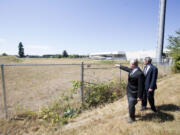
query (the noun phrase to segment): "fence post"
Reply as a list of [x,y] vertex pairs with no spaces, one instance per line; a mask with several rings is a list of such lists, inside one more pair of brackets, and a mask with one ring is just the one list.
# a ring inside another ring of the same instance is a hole
[[84,82],[84,63],[82,61],[81,68],[81,90],[80,88],[81,99],[82,105],[84,102],[84,94],[83,96],[84,92],[83,94]]
[[7,118],[8,117],[7,113],[7,109],[6,98],[6,94],[5,81],[4,70],[4,66],[2,63],[1,68],[1,75],[2,85],[3,95],[4,105],[4,109],[5,117]]
[[[120,86],[121,84],[121,69],[119,67],[120,71]],[[121,67],[121,64],[120,65]]]

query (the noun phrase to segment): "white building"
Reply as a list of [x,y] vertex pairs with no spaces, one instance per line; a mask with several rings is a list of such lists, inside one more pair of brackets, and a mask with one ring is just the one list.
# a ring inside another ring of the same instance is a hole
[[126,56],[127,60],[135,59],[138,58],[136,59],[141,60],[145,58],[146,57],[151,57],[152,59],[156,59],[156,50],[141,50],[139,51],[128,51],[126,52]]
[[125,52],[121,51],[109,52],[105,52],[93,53],[89,54],[89,58],[93,59],[106,60],[127,60],[136,59],[141,60],[148,56],[155,60],[156,58],[156,50],[142,50],[138,51],[127,51]]
[[93,59],[106,60],[126,60],[126,56],[125,52],[121,51],[116,51],[114,52],[105,52],[93,53],[89,54],[89,58]]

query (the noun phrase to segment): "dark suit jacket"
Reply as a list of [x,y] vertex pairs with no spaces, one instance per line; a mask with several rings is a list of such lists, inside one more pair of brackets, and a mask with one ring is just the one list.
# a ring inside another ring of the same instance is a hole
[[151,64],[150,63],[150,68],[145,76],[145,90],[152,89],[154,90],[157,89],[157,85],[156,82],[158,74],[158,69],[154,66]]
[[140,68],[138,68],[138,70],[132,75],[129,74],[132,72],[132,69],[124,66],[122,66],[119,68],[125,71],[129,72],[128,79],[127,92],[128,96],[131,96],[135,98],[139,97],[137,98],[142,98],[144,89],[144,75]]

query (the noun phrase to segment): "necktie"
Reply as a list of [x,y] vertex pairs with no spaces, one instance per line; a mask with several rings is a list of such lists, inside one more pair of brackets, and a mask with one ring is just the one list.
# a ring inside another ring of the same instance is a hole
[[147,66],[145,66],[144,69],[144,75],[146,75],[147,70]]

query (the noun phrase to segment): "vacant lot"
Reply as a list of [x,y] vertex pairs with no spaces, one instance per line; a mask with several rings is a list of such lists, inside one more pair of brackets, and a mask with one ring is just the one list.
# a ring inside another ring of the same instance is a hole
[[[78,65],[68,65],[34,66],[4,66],[5,76],[5,80],[7,99],[8,114],[11,115],[16,112],[24,110],[39,110],[43,106],[47,105],[58,97],[60,96],[60,94],[68,92],[72,87],[72,80],[80,80],[81,76],[81,63],[84,62],[85,64],[84,78],[85,82],[91,82],[95,83],[104,81],[115,80],[120,81],[120,71],[118,68],[114,68],[114,63],[125,63],[125,61],[106,61],[86,59],[67,59],[45,58],[29,58],[19,59],[15,57],[8,56],[4,57],[0,56],[0,64],[80,64]],[[169,68],[165,67],[159,67],[159,77],[163,76],[169,72]],[[2,88],[0,85],[0,117],[2,117],[3,103],[2,92]],[[127,73],[121,70],[121,78],[125,80],[127,79]],[[77,100],[80,104],[80,96]],[[142,68],[143,64],[140,64],[141,69]],[[1,78],[1,71],[0,73],[0,80]],[[95,69],[99,67],[101,69]]]
[[[7,102],[9,116],[16,112],[21,111],[25,109],[32,110],[37,110],[43,106],[45,106],[49,103],[57,98],[61,94],[69,91],[72,86],[72,80],[80,80],[81,76],[81,64],[82,60],[86,64],[90,64],[89,66],[85,65],[85,69],[84,76],[85,82],[90,82],[106,81],[114,79],[119,80],[120,74],[120,70],[114,67],[114,62],[99,61],[87,59],[54,59],[49,58],[43,59],[44,58],[36,59],[31,59],[27,58],[23,59],[18,59],[14,57],[0,57],[0,64],[80,64],[78,65],[65,65],[59,66],[61,65],[51,66],[4,66],[5,72],[5,80],[6,84]],[[2,116],[2,87],[0,87],[0,104],[1,104],[0,108],[1,112],[0,116]],[[122,71],[122,78],[127,78],[126,73]],[[88,69],[90,68],[109,68],[107,69]],[[76,102],[80,102],[80,99]],[[118,63],[120,61],[115,61]]]
[[37,135],[42,134],[47,135],[51,134],[56,135],[179,135],[180,131],[179,125],[180,125],[180,74],[173,75],[169,75],[163,78],[159,79],[158,84],[158,88],[155,93],[155,99],[158,112],[157,114],[154,113],[149,109],[143,112],[139,112],[140,106],[140,102],[136,107],[136,122],[131,124],[127,124],[128,117],[127,98],[125,97],[113,103],[107,104],[103,106],[82,112],[80,115],[70,120],[69,119],[69,124],[62,126],[47,124],[42,121],[30,120],[32,119],[26,120],[15,120],[0,122],[0,133],[4,134],[21,135]]

